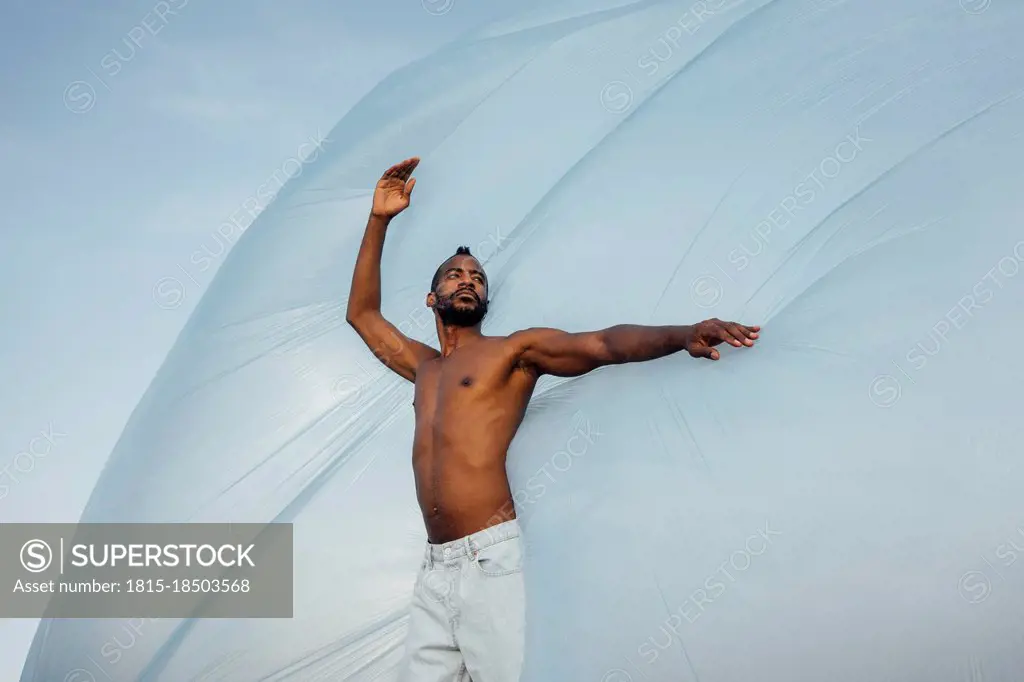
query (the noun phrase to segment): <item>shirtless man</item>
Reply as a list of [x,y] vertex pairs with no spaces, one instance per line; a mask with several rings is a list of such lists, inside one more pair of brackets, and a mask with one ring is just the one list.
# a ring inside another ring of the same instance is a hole
[[420,160],[416,156],[387,169],[375,187],[371,212],[355,266],[346,320],[386,366],[414,384],[415,431],[412,458],[418,499],[427,529],[425,554],[414,590],[405,656],[399,679],[403,682],[517,682],[523,656],[524,594],[521,572],[522,550],[506,468],[507,450],[520,425],[539,376],[546,374],[564,377],[580,376],[602,366],[651,360],[685,350],[694,358],[720,359],[714,347],[724,342],[736,347],[752,346],[760,328],[712,319],[692,326],[655,326],[621,325],[598,331],[575,334],[548,328],[531,328],[505,336],[484,336],[480,328],[488,307],[488,280],[480,263],[463,246],[437,269],[425,305],[433,310],[441,351],[406,337],[380,314],[380,263],[387,227],[393,218],[408,207],[415,180],[411,176]]

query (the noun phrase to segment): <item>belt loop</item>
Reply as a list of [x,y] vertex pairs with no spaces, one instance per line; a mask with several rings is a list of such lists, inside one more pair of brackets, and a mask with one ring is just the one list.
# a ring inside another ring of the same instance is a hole
[[471,561],[475,560],[475,549],[473,545],[472,536],[467,536],[464,541],[465,546],[467,554],[467,558]]
[[432,571],[434,567],[434,562],[432,554],[432,549],[428,541],[426,545],[425,557],[427,569]]
[[497,525],[492,525],[485,529],[481,534],[484,535],[483,542],[486,546],[490,546],[496,543],[496,540],[494,536],[494,531]]

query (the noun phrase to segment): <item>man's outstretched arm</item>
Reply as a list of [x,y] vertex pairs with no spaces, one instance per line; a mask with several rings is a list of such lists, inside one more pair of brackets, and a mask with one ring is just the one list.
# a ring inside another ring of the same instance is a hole
[[410,381],[414,381],[419,363],[440,355],[435,349],[405,336],[381,315],[380,263],[386,232],[392,218],[408,206],[415,180],[410,177],[419,162],[419,158],[413,157],[393,166],[386,171],[377,184],[374,194],[372,209],[356,261],[346,315],[346,319],[383,364]]
[[668,326],[619,325],[598,331],[581,333],[570,333],[555,329],[535,328],[518,332],[510,337],[520,365],[537,373],[566,377],[582,375],[602,366],[646,361],[659,358],[685,350],[693,357],[719,360],[720,354],[714,347],[724,342],[737,347],[752,346],[759,335],[760,327],[722,321],[715,318],[694,325]]

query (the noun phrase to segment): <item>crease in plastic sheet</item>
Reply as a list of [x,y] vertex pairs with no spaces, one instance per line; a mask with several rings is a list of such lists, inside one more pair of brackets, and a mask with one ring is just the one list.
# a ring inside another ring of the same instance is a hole
[[[1024,293],[1022,5],[996,0],[634,2],[574,0],[482,29],[387,78],[336,126],[317,159],[292,181],[235,246],[125,428],[83,516],[83,521],[289,521],[295,523],[295,617],[291,620],[43,621],[21,680],[51,682],[78,668],[111,680],[390,680],[402,652],[407,606],[424,538],[411,479],[412,387],[383,370],[343,321],[347,289],[375,178],[387,165],[413,154],[423,156],[412,206],[391,227],[383,264],[383,312],[407,334],[437,344],[422,300],[435,266],[463,243],[483,258],[494,285],[488,334],[547,324],[575,331],[622,323],[685,324],[712,316],[765,326],[761,344],[711,363],[678,356],[542,383],[511,453],[508,466],[527,545],[527,641],[524,680],[664,681],[799,680],[1013,680],[1024,667],[1024,521],[1020,410]],[[120,644],[117,664],[102,652],[114,640]]]

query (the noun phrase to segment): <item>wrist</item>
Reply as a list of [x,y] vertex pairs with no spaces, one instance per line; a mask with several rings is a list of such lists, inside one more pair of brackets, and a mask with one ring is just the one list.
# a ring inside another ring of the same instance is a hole
[[674,327],[674,339],[677,345],[684,348],[690,343],[694,336],[695,332],[695,325],[683,325]]

